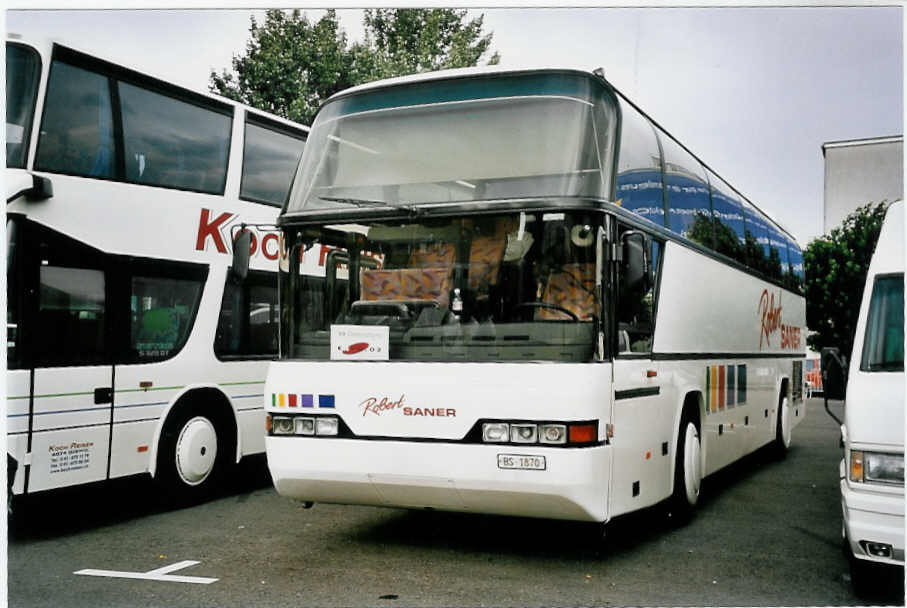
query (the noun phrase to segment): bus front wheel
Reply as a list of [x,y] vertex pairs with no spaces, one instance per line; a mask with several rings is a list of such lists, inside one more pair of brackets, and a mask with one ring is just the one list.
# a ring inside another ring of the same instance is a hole
[[702,477],[701,458],[701,443],[698,429],[691,417],[685,416],[682,421],[679,428],[675,459],[674,491],[671,498],[670,511],[673,519],[681,524],[692,518],[699,497]]
[[229,453],[225,441],[224,433],[220,432],[216,418],[207,413],[198,412],[192,408],[184,408],[168,420],[162,432],[158,453],[156,479],[164,489],[167,498],[179,503],[194,503],[208,497],[220,481],[227,466],[226,460]]

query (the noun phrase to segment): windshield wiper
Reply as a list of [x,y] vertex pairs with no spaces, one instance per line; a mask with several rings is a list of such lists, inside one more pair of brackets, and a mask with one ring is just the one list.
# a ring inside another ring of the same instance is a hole
[[391,202],[376,200],[351,198],[322,196],[318,199],[333,202],[352,204],[358,207],[373,206],[383,206],[406,210],[412,215],[419,215],[422,211],[417,207],[408,203]]

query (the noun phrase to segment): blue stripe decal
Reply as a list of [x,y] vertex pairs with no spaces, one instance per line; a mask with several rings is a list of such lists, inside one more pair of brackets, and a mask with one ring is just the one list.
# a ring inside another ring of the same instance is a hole
[[256,394],[254,395],[240,395],[232,396],[230,397],[234,399],[249,398],[259,398],[264,397],[264,394]]
[[115,409],[124,409],[140,407],[167,405],[170,402],[156,402],[152,403],[135,404],[125,405],[121,405],[115,406]]
[[67,410],[54,411],[46,412],[35,412],[36,416],[40,415],[44,415],[65,414],[82,412],[97,411],[109,410],[111,408],[107,405],[106,407],[90,408]]

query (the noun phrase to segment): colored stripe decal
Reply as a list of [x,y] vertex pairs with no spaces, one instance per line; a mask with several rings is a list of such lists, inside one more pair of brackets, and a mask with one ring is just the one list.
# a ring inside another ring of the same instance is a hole
[[719,409],[723,410],[725,409],[726,383],[726,369],[724,365],[720,365],[718,368],[718,395]]
[[746,403],[747,378],[746,367],[745,363],[737,366],[737,403],[741,405]]
[[735,373],[736,367],[733,365],[729,365],[727,371],[727,402],[728,408],[733,408],[735,404]]

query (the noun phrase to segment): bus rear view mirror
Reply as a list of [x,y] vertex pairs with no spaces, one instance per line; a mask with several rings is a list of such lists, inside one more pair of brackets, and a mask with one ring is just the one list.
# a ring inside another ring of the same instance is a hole
[[624,273],[624,280],[625,286],[631,289],[635,289],[641,286],[645,289],[651,283],[649,275],[649,266],[646,254],[647,248],[646,237],[642,232],[634,231],[628,231],[623,234],[622,241]]
[[251,231],[242,226],[233,241],[233,256],[231,270],[231,275],[241,282],[244,281],[248,274],[251,248]]

